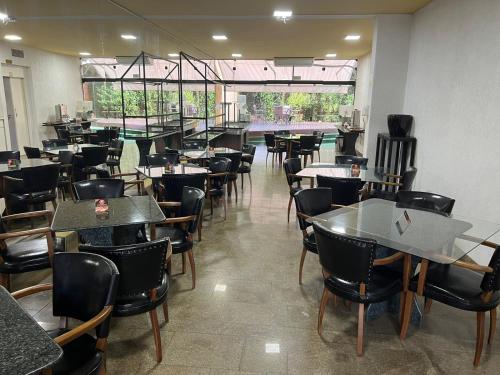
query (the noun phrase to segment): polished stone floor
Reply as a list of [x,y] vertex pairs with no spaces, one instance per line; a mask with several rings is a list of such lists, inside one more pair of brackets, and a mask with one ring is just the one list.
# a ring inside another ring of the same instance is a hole
[[[420,328],[412,327],[405,342],[399,341],[397,316],[387,315],[366,323],[365,356],[357,358],[355,350],[357,307],[329,306],[325,315],[323,338],[316,333],[317,312],[322,288],[321,274],[317,256],[309,253],[306,259],[302,287],[298,283],[298,268],[301,249],[301,235],[294,218],[295,209],[289,224],[286,218],[288,191],[283,169],[265,163],[265,148],[259,147],[252,172],[253,186],[251,190],[246,178],[244,191],[239,190],[238,203],[233,197],[228,206],[228,217],[224,222],[222,206],[216,209],[213,217],[205,216],[202,241],[195,244],[194,250],[197,272],[197,288],[191,291],[191,273],[180,274],[180,256],[174,257],[169,298],[170,323],[163,323],[163,314],[159,311],[163,349],[163,363],[156,364],[154,346],[148,315],[113,319],[109,342],[107,361],[109,374],[363,374],[498,374],[500,370],[500,338],[496,337],[492,348],[485,345],[481,366],[475,370],[472,365],[475,341],[475,315],[434,303],[430,314],[426,315]],[[49,295],[24,300],[24,307],[47,326],[56,322],[51,315]],[[322,161],[333,161],[333,150],[326,148],[322,154]],[[31,275],[29,281],[48,278],[48,272]],[[14,279],[15,290],[27,283],[29,279]],[[125,160],[133,164],[134,155]]]

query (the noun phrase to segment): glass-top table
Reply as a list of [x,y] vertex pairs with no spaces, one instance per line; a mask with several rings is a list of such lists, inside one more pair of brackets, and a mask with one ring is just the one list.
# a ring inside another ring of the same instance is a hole
[[0,175],[9,174],[9,172],[13,172],[23,170],[21,169],[28,168],[37,167],[51,165],[55,164],[55,163],[45,159],[40,159],[36,158],[34,159],[27,159],[23,160],[18,164],[9,168],[9,166],[5,163],[0,163]]
[[108,199],[109,212],[105,214],[95,214],[95,200],[85,200],[76,202],[72,201],[63,201],[58,204],[51,227],[52,231],[76,231],[84,229],[101,228],[111,227],[136,224],[157,223],[164,221],[165,217],[159,206],[154,198],[150,196],[133,196],[129,197],[113,198]]
[[33,374],[53,365],[62,356],[63,352],[60,346],[54,342],[38,323],[24,310],[5,288],[0,285],[0,314],[1,318],[0,325],[0,374]]
[[[500,231],[500,224],[494,223],[479,219],[454,215],[449,217],[426,211],[411,209],[398,206],[395,202],[379,199],[370,199],[351,206],[331,211],[314,217],[308,220],[317,222],[331,231],[343,234],[376,240],[380,245],[428,260],[443,264],[450,264],[460,259],[494,235]],[[406,210],[410,223],[406,219],[404,214]]]
[[353,171],[350,165],[324,163],[313,163],[303,169],[296,174],[298,177],[311,178],[316,178],[318,175],[330,177],[347,178],[360,178],[363,182],[383,183],[387,179],[384,168],[378,167],[361,167],[359,170]]
[[44,147],[43,151],[50,154],[57,155],[59,154],[59,151],[70,151],[76,153],[80,153],[83,148],[90,147],[100,147],[99,145],[93,144],[70,144],[66,146],[56,147],[48,147],[46,148]]
[[184,156],[190,159],[208,159],[212,157],[216,156],[216,154],[225,154],[238,153],[242,151],[240,151],[229,148],[223,147],[218,147],[211,150],[179,150],[180,155]]
[[139,166],[134,169],[147,178],[156,179],[161,179],[163,174],[208,174],[209,172],[208,168],[180,165],[174,166],[172,171],[167,172],[165,167],[161,166],[157,167]]

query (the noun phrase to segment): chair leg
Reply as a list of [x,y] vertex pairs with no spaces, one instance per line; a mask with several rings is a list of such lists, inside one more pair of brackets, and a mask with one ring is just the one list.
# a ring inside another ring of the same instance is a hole
[[365,305],[362,303],[359,304],[358,313],[358,322],[357,343],[357,355],[362,357],[363,353],[363,348],[364,326],[364,317]]
[[238,200],[238,197],[237,182],[236,180],[233,181],[235,196],[235,201],[237,204]]
[[159,364],[162,360],[162,354],[161,341],[160,332],[157,313],[156,308],[149,312],[153,333],[155,343],[156,351],[156,359]]
[[330,292],[324,287],[319,309],[317,327],[317,331],[320,336],[322,333],[322,325],[325,308],[328,302],[330,296]]
[[201,241],[202,237],[201,236],[202,229],[203,215],[203,209],[202,209],[199,216],[198,229],[197,227],[198,235],[198,241]]
[[192,289],[195,289],[196,283],[196,276],[195,265],[194,256],[192,250],[192,249],[187,252],[191,269],[192,277]]
[[11,288],[10,278],[10,274],[6,274],[2,273],[0,275],[0,285],[4,287],[10,292]]
[[424,310],[425,313],[429,313],[431,308],[432,303],[432,299],[425,297]]
[[180,255],[182,255],[182,274],[185,274],[186,272],[186,253],[184,252]]
[[122,173],[120,165],[117,166],[119,173],[120,175]]
[[163,308],[164,318],[165,322],[169,323],[169,318],[168,305],[166,301],[163,304]]
[[243,186],[244,182],[243,184],[243,178],[244,174],[242,173],[240,173],[241,183],[241,189],[243,192]]
[[53,205],[54,211],[57,209],[57,203],[55,199],[51,201]]
[[252,184],[251,173],[249,173],[248,176],[250,184],[250,191],[252,191]]
[[210,205],[211,215],[213,215],[213,198],[214,197],[210,196],[210,201],[211,207]]
[[224,220],[226,220],[227,216],[227,203],[225,198],[223,196],[222,202],[223,200],[224,214]]
[[483,346],[484,336],[484,330],[485,312],[477,312],[477,330],[476,345],[476,349],[474,359],[474,366],[478,366],[479,364]]
[[318,149],[318,159],[320,163],[321,161],[320,152]]
[[302,278],[303,266],[306,254],[307,254],[307,250],[304,246],[301,256],[299,270],[299,283],[301,286],[302,282]]
[[414,293],[412,291],[408,291],[406,294],[404,306],[402,315],[403,315],[401,327],[400,338],[400,340],[404,340],[406,337],[412,313],[412,305],[413,297]]
[[303,157],[304,159],[303,163],[304,167],[305,168],[307,164],[308,155],[306,153]]
[[314,151],[311,155],[311,163],[314,163]]
[[171,260],[170,257],[167,261],[166,268],[168,276],[169,275],[171,275]]
[[490,311],[490,323],[488,341],[488,345],[490,345],[492,344],[494,335],[496,330],[497,312],[496,308],[495,308],[491,310]]
[[288,205],[287,218],[288,223],[289,221],[291,207],[293,200],[293,196],[290,196]]
[[267,165],[268,159],[269,153],[270,152],[267,152],[266,157],[266,167]]

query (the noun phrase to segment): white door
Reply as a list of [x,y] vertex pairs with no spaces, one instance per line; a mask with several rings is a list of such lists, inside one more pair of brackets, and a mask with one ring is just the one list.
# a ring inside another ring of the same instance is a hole
[[23,146],[30,146],[31,142],[27,118],[26,104],[23,78],[4,77],[4,84],[7,107],[7,111],[11,142],[11,149],[21,151],[21,154],[24,154]]

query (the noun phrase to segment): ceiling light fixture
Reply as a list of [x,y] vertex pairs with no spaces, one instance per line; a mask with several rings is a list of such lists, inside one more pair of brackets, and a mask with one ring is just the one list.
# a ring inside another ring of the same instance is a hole
[[126,40],[136,40],[137,38],[136,36],[129,34],[122,34],[121,37],[122,38]]
[[238,53],[233,53],[232,56],[234,58],[241,58],[242,56],[242,54]]
[[347,41],[356,41],[360,39],[360,35],[347,35],[344,39]]
[[82,56],[91,56],[91,53],[87,52],[80,52],[78,53]]
[[335,53],[329,53],[325,55],[325,57],[330,58],[334,58],[338,55]]
[[4,39],[11,41],[17,41],[22,40],[22,37],[21,37],[17,35],[6,35],[5,34]]
[[179,54],[177,53],[169,53],[168,56],[171,57],[179,57]]
[[215,40],[219,40],[219,41],[223,40],[227,40],[228,39],[227,36],[222,34],[223,35],[214,35],[211,37]]
[[287,20],[290,19],[293,13],[291,10],[275,10],[273,14],[274,17],[278,19],[283,21],[285,24]]

